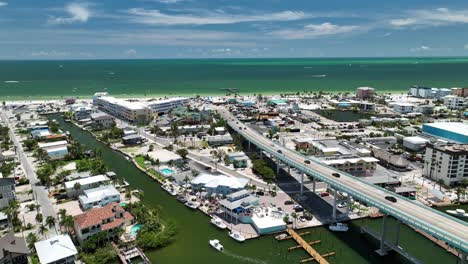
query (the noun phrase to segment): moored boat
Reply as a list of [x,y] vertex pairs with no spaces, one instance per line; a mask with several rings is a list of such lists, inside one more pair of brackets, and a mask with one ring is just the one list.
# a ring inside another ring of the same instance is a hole
[[185,203],[186,206],[190,208],[195,210],[196,209],[198,208],[200,204],[197,202],[196,202],[189,201]]
[[211,220],[210,221],[211,223],[220,229],[226,229],[227,227],[227,226],[222,220],[222,219],[216,216],[213,216]]
[[349,229],[347,225],[343,223],[334,223],[329,225],[329,229],[332,231],[341,232],[345,232],[349,230],[347,229]]
[[235,231],[231,231],[230,233],[229,231],[229,236],[235,240],[239,242],[243,242],[245,241],[245,237],[240,234],[240,233]]
[[209,240],[209,244],[218,251],[223,251],[224,249],[219,240],[215,239],[213,240]]
[[462,209],[457,209],[455,210],[446,210],[447,213],[458,217],[468,217],[468,213],[464,212],[466,211]]
[[283,233],[284,234],[282,234],[275,236],[275,239],[278,240],[282,240],[287,239],[285,238],[289,236],[288,235]]
[[178,197],[177,195],[177,199],[179,202],[186,203],[187,201],[188,200],[184,197],[186,196],[180,195]]

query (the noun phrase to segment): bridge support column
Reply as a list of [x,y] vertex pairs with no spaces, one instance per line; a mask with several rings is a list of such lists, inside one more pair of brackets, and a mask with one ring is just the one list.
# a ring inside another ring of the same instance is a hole
[[280,160],[277,160],[276,172],[277,176],[279,174],[280,164]]
[[461,254],[460,264],[461,262],[461,264],[465,264],[467,263],[467,259],[468,255],[467,252],[463,252],[462,250]]
[[337,191],[338,190],[334,189],[334,193],[333,208],[332,215],[333,221],[336,221],[336,214],[337,198]]
[[290,174],[290,165],[288,163],[288,174]]
[[300,190],[300,194],[303,195],[304,184],[304,180],[305,174],[303,173],[301,173],[301,177]]
[[251,148],[251,143],[252,142],[248,141],[248,149],[250,152]]
[[312,176],[313,182],[313,191],[315,194],[316,190],[316,179],[313,177]]
[[260,151],[259,156],[261,160],[263,157],[263,150],[260,149]]
[[387,250],[385,248],[385,236],[386,230],[387,214],[384,214],[382,222],[382,226],[381,231],[379,242],[380,242],[380,248],[375,252],[381,256],[383,256],[387,254]]
[[401,221],[397,219],[395,226],[396,237],[395,241],[395,245],[398,245],[399,244],[400,228]]
[[348,216],[351,206],[351,202],[349,193],[347,193],[347,200],[346,209],[346,213]]

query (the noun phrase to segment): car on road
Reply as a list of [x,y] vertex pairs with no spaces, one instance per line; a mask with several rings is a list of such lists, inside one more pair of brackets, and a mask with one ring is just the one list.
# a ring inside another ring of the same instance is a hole
[[294,201],[290,200],[286,200],[284,203],[284,205],[293,205],[294,203]]
[[338,173],[332,173],[332,177],[333,176],[337,178],[340,178],[340,174]]
[[256,195],[260,196],[264,196],[264,192],[262,191],[258,191],[257,190]]
[[307,221],[311,221],[313,218],[313,216],[312,215],[308,213],[304,213],[303,215]]
[[310,160],[304,160],[304,163],[307,164],[311,164]]
[[304,208],[303,207],[299,205],[295,205],[294,207],[293,205],[293,210],[296,212],[303,212],[304,210]]
[[327,192],[322,192],[321,194],[320,192],[320,197],[327,197],[331,195]]
[[385,199],[391,202],[396,203],[397,201],[397,199],[395,197],[391,196],[385,196]]
[[347,204],[346,202],[342,202],[338,204],[337,207],[338,208],[344,208],[348,205]]

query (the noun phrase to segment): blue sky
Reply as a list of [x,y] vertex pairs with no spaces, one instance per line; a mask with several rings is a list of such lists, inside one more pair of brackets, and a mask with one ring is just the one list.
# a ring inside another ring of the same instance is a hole
[[400,0],[386,1],[364,0],[171,0],[93,0],[89,1],[25,0],[0,0],[0,59],[91,59],[114,58],[217,58],[260,57],[346,57],[405,56],[468,56],[468,1]]

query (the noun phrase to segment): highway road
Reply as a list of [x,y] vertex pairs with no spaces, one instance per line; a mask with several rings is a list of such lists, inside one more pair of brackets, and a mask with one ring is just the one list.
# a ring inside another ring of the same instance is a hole
[[[247,140],[273,155],[277,158],[304,172],[309,175],[314,176],[330,184],[339,190],[347,192],[356,199],[367,202],[385,212],[399,219],[403,222],[425,231],[445,241],[449,244],[468,253],[468,227],[467,223],[413,202],[379,187],[364,182],[350,175],[340,172],[340,177],[335,177],[331,174],[337,172],[336,170],[277,144],[250,128],[246,126],[223,107],[216,107],[217,110],[233,129],[242,134]],[[387,196],[395,196],[398,202],[394,203],[384,198]],[[306,159],[310,161],[310,165],[305,163]]]

